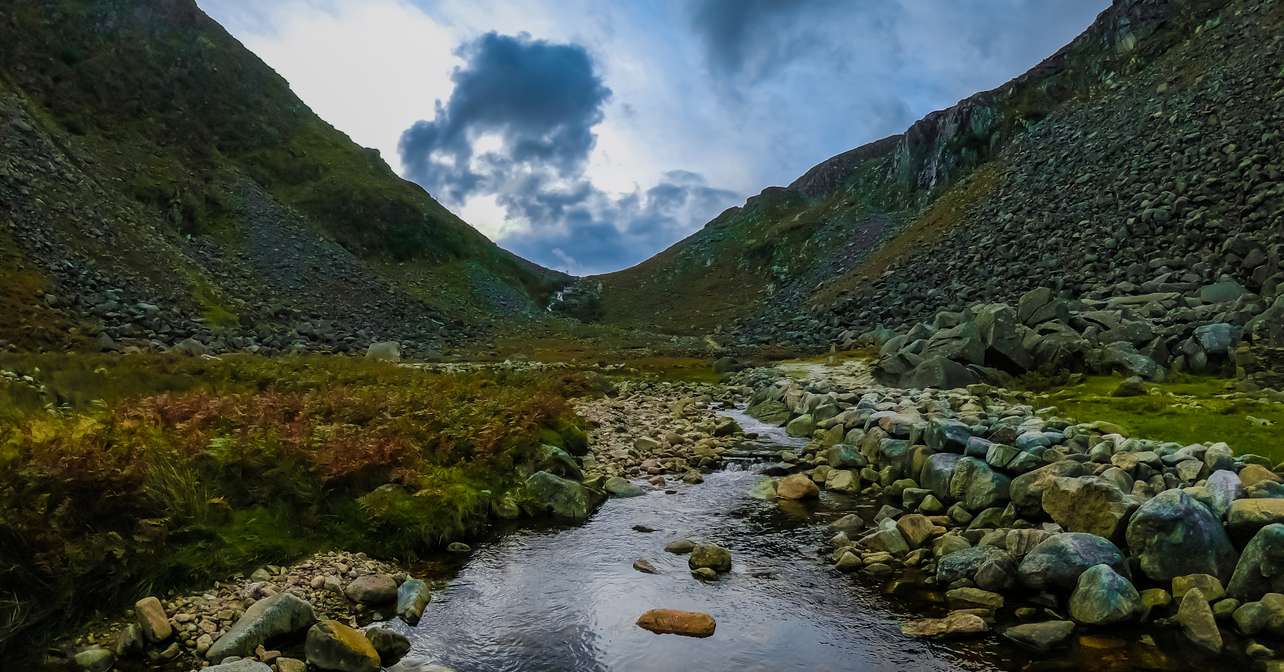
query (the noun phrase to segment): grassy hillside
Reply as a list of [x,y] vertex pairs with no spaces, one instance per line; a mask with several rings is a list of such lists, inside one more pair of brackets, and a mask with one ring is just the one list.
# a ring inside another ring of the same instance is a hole
[[[0,189],[6,197],[2,220],[14,233],[14,254],[27,257],[55,291],[78,294],[91,287],[58,264],[88,260],[103,285],[122,289],[134,301],[176,309],[197,323],[173,331],[232,326],[297,329],[299,319],[282,324],[281,308],[339,324],[366,307],[377,313],[376,328],[418,321],[417,331],[441,331],[452,320],[472,325],[488,315],[524,313],[538,306],[561,277],[501,250],[414,185],[397,177],[375,151],[362,148],[319,118],[290,91],[289,84],[201,12],[192,0],[126,1],[60,0],[44,3],[10,3],[0,8],[0,118],[18,129],[6,151],[16,165],[10,175],[0,170]],[[68,317],[85,319],[85,306],[66,306]],[[49,217],[50,207],[83,215],[78,217]],[[340,299],[336,308],[320,293],[319,288]],[[350,287],[323,287],[345,277]],[[360,325],[341,328],[359,339]]]

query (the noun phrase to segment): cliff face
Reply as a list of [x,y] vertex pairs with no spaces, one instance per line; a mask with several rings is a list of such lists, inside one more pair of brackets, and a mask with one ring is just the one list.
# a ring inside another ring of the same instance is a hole
[[[470,338],[486,320],[535,310],[561,276],[505,253],[418,188],[397,177],[377,153],[360,147],[312,113],[290,90],[288,84],[188,0],[130,1],[64,0],[46,3],[8,3],[0,8],[0,137],[0,245],[41,307],[28,324],[0,328],[0,338],[22,347],[88,340],[150,347],[193,337],[215,347],[358,349],[373,338],[403,339],[429,349],[454,338]],[[4,296],[0,300],[30,305],[32,296]],[[22,336],[33,329],[46,335],[34,343]]]
[[[850,316],[851,294],[906,258],[916,258],[955,227],[971,207],[991,200],[1005,173],[1004,164],[1016,145],[1022,150],[1069,156],[1079,149],[1065,138],[1045,135],[1065,115],[1102,106],[1104,97],[1125,90],[1129,95],[1110,104],[1143,106],[1148,73],[1158,69],[1195,69],[1214,56],[1198,52],[1205,35],[1223,17],[1229,20],[1259,3],[1228,0],[1118,0],[1076,39],[1022,75],[991,91],[978,93],[949,108],[929,114],[901,134],[880,140],[823,161],[783,190],[769,189],[741,208],[729,210],[699,232],[635,268],[600,278],[605,320],[664,328],[667,320],[677,332],[723,331],[750,342],[783,341],[825,343]],[[1144,123],[1131,123],[1121,130],[1120,141],[1145,133]],[[1048,193],[1027,193],[1033,204],[1056,193],[1057,185],[1047,185]],[[1227,47],[1246,60],[1253,47],[1246,43]],[[988,231],[993,222],[968,224]]]

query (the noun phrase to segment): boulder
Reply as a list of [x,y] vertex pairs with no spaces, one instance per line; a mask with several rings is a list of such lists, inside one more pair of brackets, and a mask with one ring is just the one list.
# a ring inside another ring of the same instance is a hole
[[530,515],[547,515],[566,520],[576,522],[586,520],[597,503],[597,497],[587,488],[579,483],[559,477],[546,471],[538,471],[527,478],[522,492],[521,505]]
[[1070,460],[1061,460],[1033,470],[1012,479],[1009,490],[1011,501],[1020,514],[1032,519],[1039,518],[1043,514],[1042,503],[1043,495],[1049,485],[1058,477],[1076,477],[1084,474],[1084,467],[1080,463]]
[[375,627],[365,631],[365,635],[379,656],[380,664],[384,667],[391,667],[403,658],[412,648],[409,640],[403,635],[390,629]]
[[390,341],[372,343],[368,348],[365,357],[369,360],[389,362],[400,362],[401,358],[400,347],[399,343]]
[[1115,485],[1101,478],[1086,476],[1082,477],[1058,477],[1053,479],[1043,491],[1042,507],[1049,516],[1068,532],[1085,532],[1112,540],[1121,529],[1133,506],[1132,501]]
[[846,469],[838,469],[830,471],[825,480],[825,488],[836,492],[855,493],[860,490],[860,479],[855,471]]
[[364,633],[334,620],[325,620],[313,625],[308,631],[305,643],[305,652],[308,663],[323,670],[331,670],[337,672],[378,672],[381,666],[380,655]]
[[77,667],[85,672],[107,672],[112,669],[115,664],[115,656],[111,650],[99,647],[92,647],[79,651],[74,655],[73,660]]
[[745,411],[747,415],[767,424],[780,426],[785,424],[790,418],[791,414],[788,408],[782,402],[774,400],[766,400],[750,406]]
[[804,474],[793,474],[778,480],[776,487],[776,494],[779,498],[791,500],[813,499],[819,496],[819,489],[811,478]]
[[938,389],[952,389],[965,387],[979,382],[980,378],[971,370],[965,366],[945,357],[934,356],[923,360],[908,374],[903,378],[903,385],[910,388],[925,389],[929,388]]
[[1051,536],[1029,551],[1018,567],[1018,578],[1025,586],[1038,590],[1069,590],[1075,587],[1081,574],[1094,565],[1105,564],[1126,577],[1128,573],[1127,561],[1121,551],[1107,539],[1087,533],[1068,532]]
[[688,562],[689,566],[692,570],[703,568],[710,568],[717,572],[730,572],[732,565],[732,558],[729,550],[715,544],[707,543],[700,543],[693,545]]
[[903,516],[896,521],[896,528],[911,549],[922,547],[932,536],[935,526],[926,516],[919,514],[908,514]]
[[1274,523],[1261,528],[1245,547],[1226,588],[1229,595],[1242,600],[1254,600],[1267,593],[1284,593],[1284,524]]
[[975,614],[961,611],[951,613],[943,618],[929,618],[906,622],[901,625],[901,631],[904,636],[923,638],[946,638],[979,635],[988,632],[989,626],[983,618]]
[[250,606],[236,623],[205,652],[205,659],[217,662],[231,656],[248,656],[253,654],[256,648],[270,640],[301,632],[316,621],[312,605],[291,593],[284,592],[255,602]]
[[1004,637],[1024,648],[1040,653],[1045,653],[1065,643],[1073,633],[1076,625],[1071,621],[1047,621],[1048,622],[1022,624],[1010,627],[1001,632]]
[[790,420],[786,426],[786,431],[789,436],[793,437],[810,438],[816,427],[816,422],[812,415],[804,414]]
[[1226,516],[1228,527],[1239,538],[1249,538],[1265,526],[1278,523],[1284,523],[1284,499],[1274,498],[1249,498],[1236,500],[1231,503]]
[[1220,521],[1203,505],[1179,489],[1165,491],[1147,501],[1136,511],[1127,527],[1126,538],[1132,554],[1138,558],[1142,572],[1153,581],[1167,582],[1178,576],[1201,573],[1213,575],[1223,580],[1229,578],[1235,567],[1236,553]]
[[[262,662],[249,658],[243,658],[234,661],[204,668],[201,672],[272,672],[272,668]],[[284,668],[280,672],[285,672]]]
[[431,599],[431,594],[428,586],[424,581],[412,578],[405,581],[398,587],[396,602],[396,615],[411,626],[417,624]]
[[978,545],[954,551],[938,558],[936,568],[937,583],[941,585],[948,585],[961,579],[972,579],[980,566],[988,560],[1006,560],[1010,562],[1010,557],[1006,551],[995,546],[985,545]]
[[1006,503],[1008,499],[1010,478],[994,470],[982,460],[970,457],[960,459],[950,480],[949,493],[951,498],[958,501],[969,511],[976,512]]
[[1206,652],[1213,654],[1219,654],[1223,647],[1223,641],[1212,610],[1207,599],[1198,588],[1192,588],[1182,597],[1176,619],[1187,639]]
[[612,496],[624,498],[640,496],[646,493],[641,487],[622,477],[614,476],[607,479],[603,485],[603,489]]
[[669,609],[652,609],[641,615],[636,622],[638,626],[657,634],[674,634],[692,637],[708,637],[714,634],[716,627],[716,621],[712,616],[706,613],[684,611]]
[[1087,625],[1107,625],[1132,620],[1138,617],[1142,610],[1141,596],[1128,579],[1120,575],[1110,565],[1098,564],[1087,569],[1079,576],[1069,603],[1070,614],[1076,622]]
[[827,449],[825,453],[828,465],[832,468],[837,470],[844,469],[858,469],[866,466],[866,460],[858,451],[855,446],[844,444],[837,444]]
[[379,606],[397,601],[398,587],[393,577],[383,574],[370,574],[359,577],[348,584],[344,589],[344,593],[351,601],[370,606]]
[[149,596],[137,601],[135,605],[135,617],[138,625],[145,639],[152,643],[159,643],[169,639],[173,635],[173,630],[163,606],[157,598]]
[[962,457],[959,453],[941,452],[928,455],[919,473],[919,482],[922,487],[931,491],[942,502],[953,501],[950,497],[950,484],[958,464]]

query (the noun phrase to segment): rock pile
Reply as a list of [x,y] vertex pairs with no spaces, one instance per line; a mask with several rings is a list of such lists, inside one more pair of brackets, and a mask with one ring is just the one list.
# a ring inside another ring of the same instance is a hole
[[[861,341],[879,345],[880,357],[874,373],[884,382],[905,388],[956,388],[979,382],[1004,383],[1009,376],[1035,371],[1054,373],[1064,371],[1123,372],[1148,380],[1162,380],[1169,372],[1234,373],[1237,355],[1259,350],[1237,348],[1246,336],[1262,347],[1278,344],[1262,317],[1271,317],[1274,307],[1268,308],[1260,296],[1248,292],[1232,280],[1224,280],[1187,295],[1174,291],[1156,291],[1101,300],[1072,301],[1058,296],[1050,288],[1037,288],[1023,295],[1015,308],[1004,303],[974,305],[961,312],[940,311],[930,323],[919,323],[902,335],[879,329],[857,336],[845,333],[843,346],[850,347]],[[1148,289],[1169,289],[1161,284]]]
[[999,628],[1009,640],[1042,652],[1068,639],[1078,627],[1141,622],[1172,626],[1195,648],[1217,653],[1231,646],[1249,657],[1275,659],[1284,603],[1284,482],[1280,468],[1259,455],[1235,455],[1224,443],[1188,445],[1128,438],[1106,423],[1076,423],[1013,401],[1008,395],[982,384],[959,390],[845,389],[818,380],[805,384],[758,369],[739,378],[755,388],[749,413],[772,416],[781,425],[806,416],[814,431],[791,479],[806,478],[818,488],[880,496],[886,503],[870,522],[851,514],[834,523],[832,562],[837,570],[889,577],[915,568],[897,581],[908,582],[918,575],[944,592],[952,610],[947,617],[906,623],[906,634],[929,637],[973,635]]
[[[76,667],[91,672],[104,672],[133,659],[145,659],[154,663],[187,663],[194,667],[229,672],[303,672],[307,664],[344,672],[370,672],[391,665],[410,650],[405,637],[378,624],[395,616],[415,625],[431,599],[428,583],[410,577],[394,566],[357,553],[331,552],[316,555],[291,567],[263,567],[244,579],[219,583],[206,592],[163,600],[148,596],[135,605],[133,618],[101,634],[89,634],[74,642]],[[281,651],[267,646],[296,640],[305,647],[307,662],[283,655]]]

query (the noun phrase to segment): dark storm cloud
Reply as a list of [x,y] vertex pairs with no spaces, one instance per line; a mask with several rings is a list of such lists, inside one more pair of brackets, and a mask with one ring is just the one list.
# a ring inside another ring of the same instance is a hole
[[[581,172],[596,139],[591,129],[603,119],[602,107],[612,94],[594,70],[591,56],[580,46],[531,39],[528,35],[510,36],[489,33],[457,50],[467,63],[451,74],[455,87],[448,102],[438,103],[434,120],[417,122],[401,137],[400,150],[408,175],[429,189],[457,202],[480,190],[494,189],[487,181],[502,180],[519,164],[536,163],[566,176]],[[504,144],[504,153],[488,153],[478,158],[483,170],[473,168],[474,142],[485,134],[497,134]]]
[[689,5],[690,21],[704,49],[707,66],[715,76],[728,79],[758,80],[769,75],[801,56],[827,46],[824,16],[842,4],[836,0],[697,0]]
[[[456,207],[476,195],[492,195],[510,219],[524,221],[528,228],[498,241],[505,247],[539,263],[579,273],[595,273],[618,269],[639,261],[682,236],[737,200],[737,194],[707,186],[701,175],[687,171],[669,171],[658,185],[616,198],[597,189],[585,176],[585,166],[595,143],[593,128],[604,119],[603,108],[612,94],[597,73],[591,55],[581,46],[489,33],[457,51],[466,62],[452,74],[455,87],[448,102],[438,102],[434,120],[417,122],[403,133],[399,148],[407,176]],[[478,140],[498,136],[501,148],[478,153]]]

